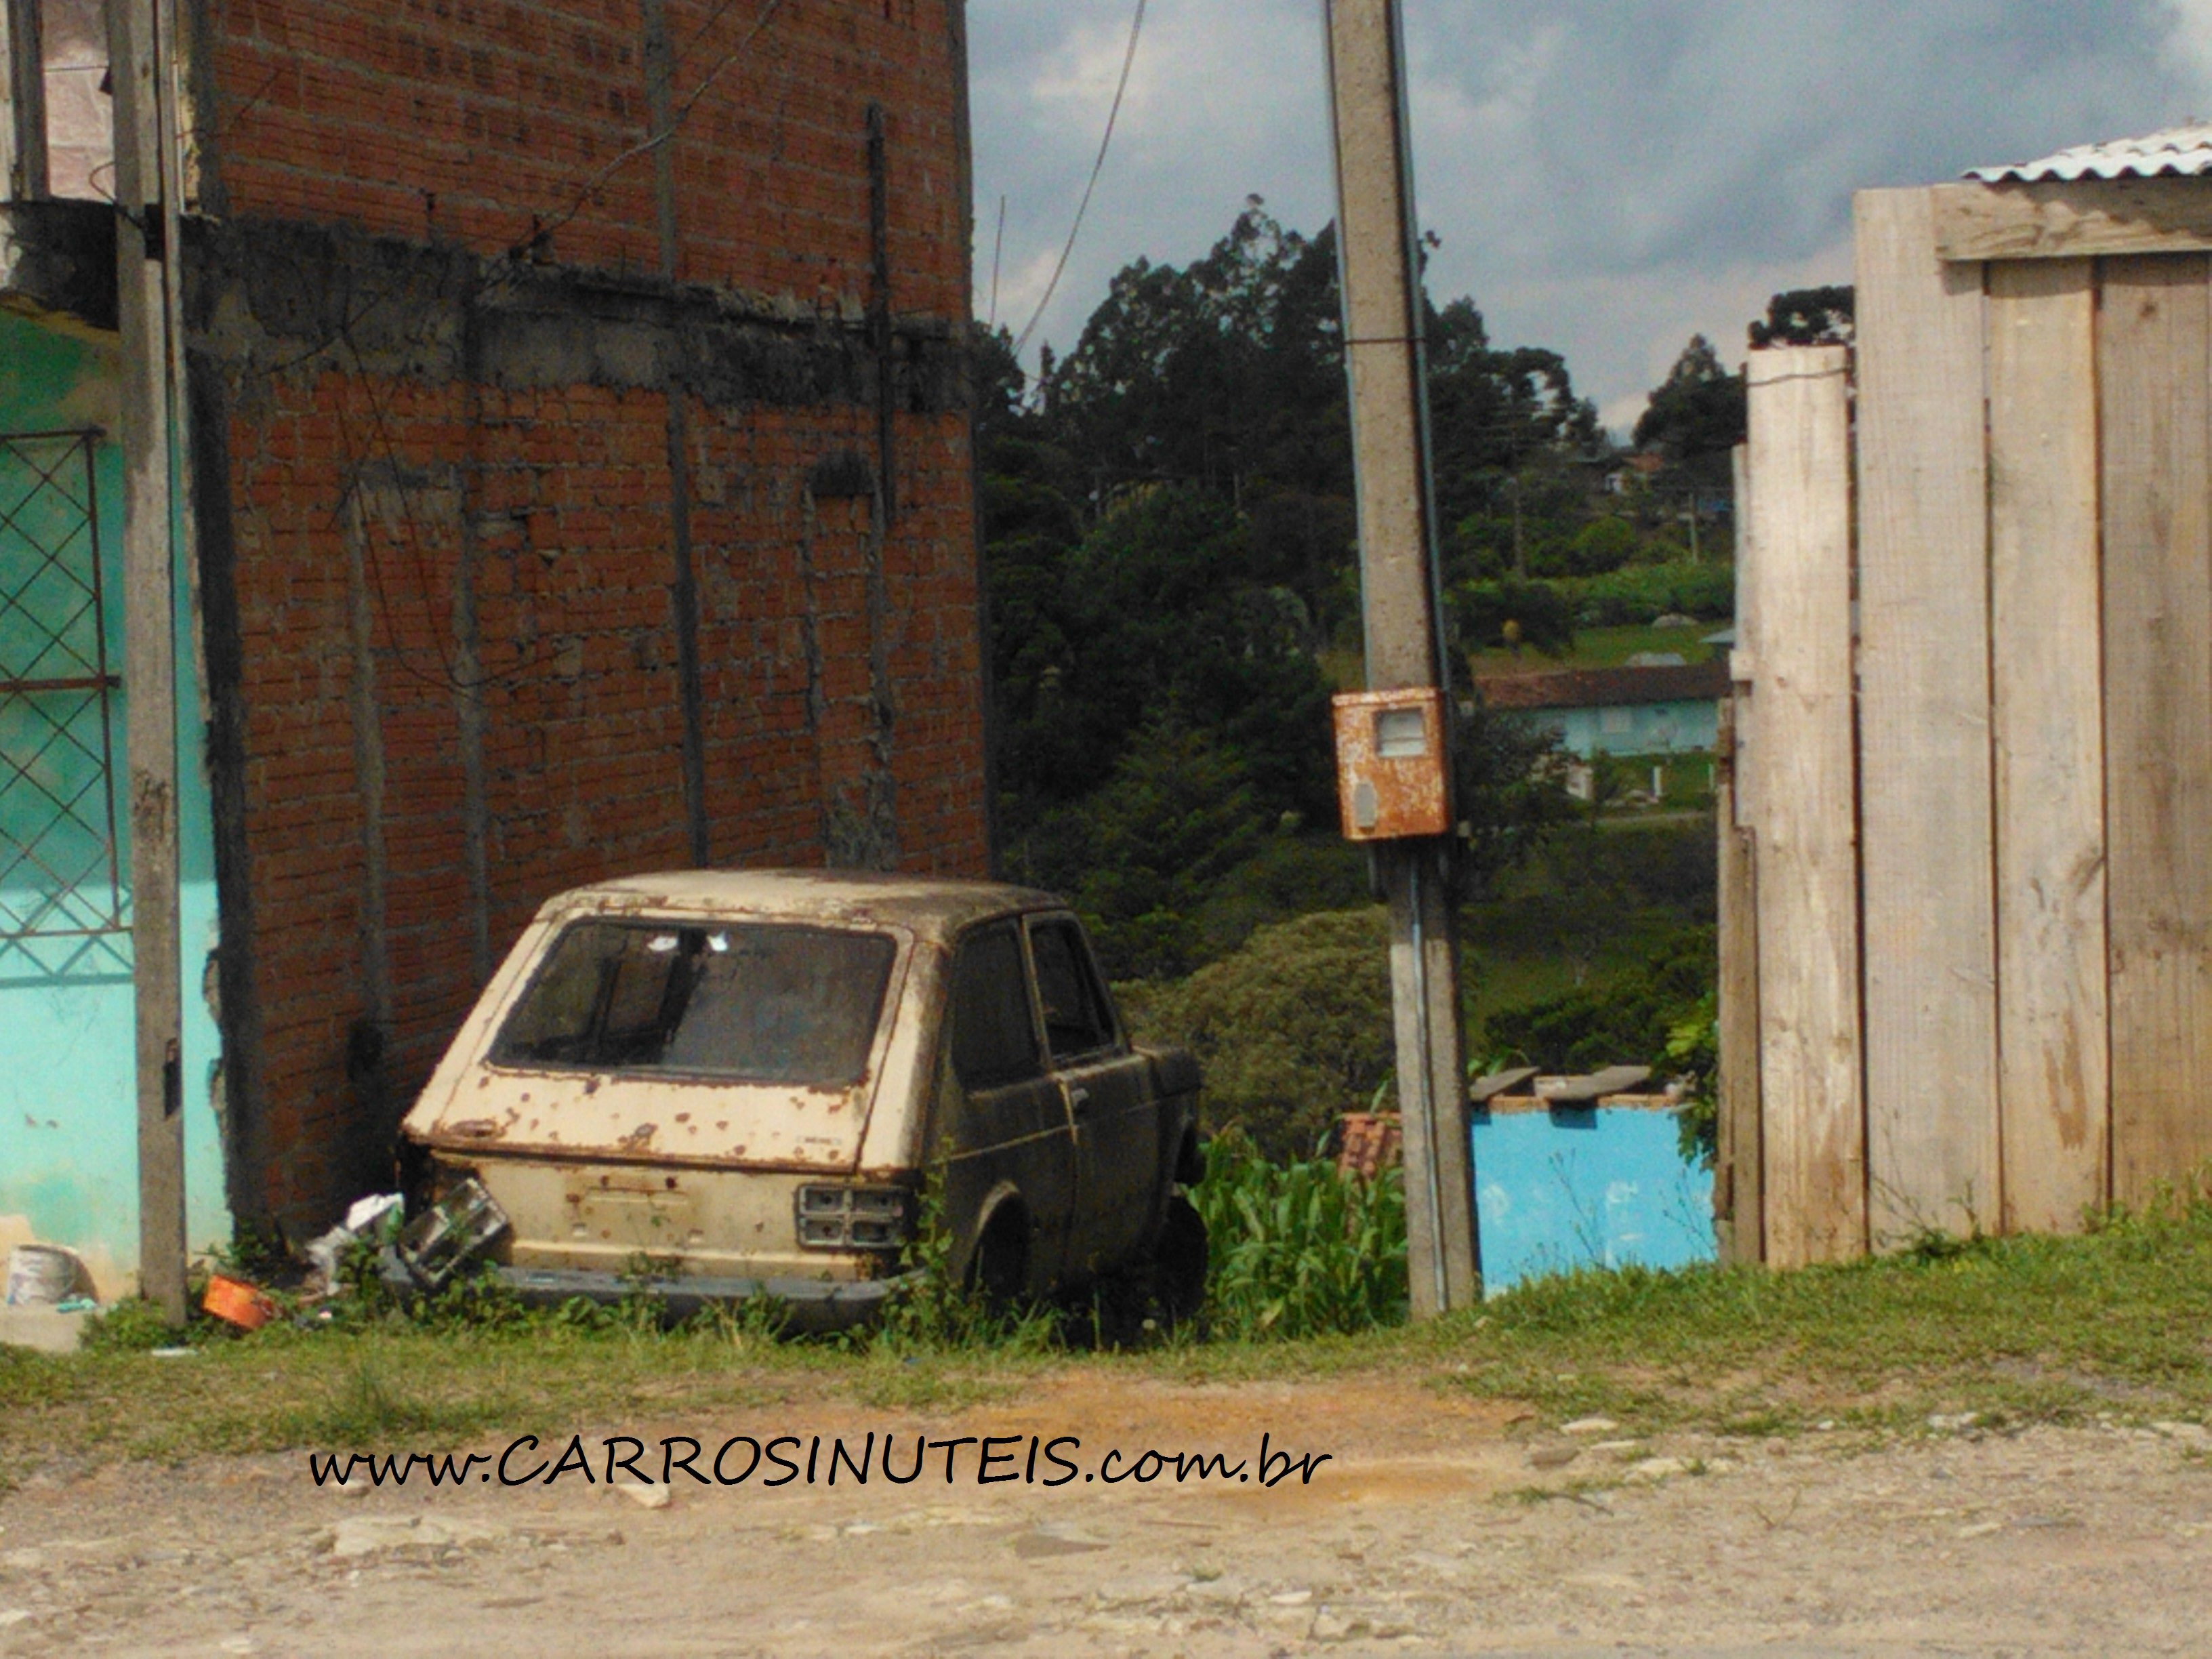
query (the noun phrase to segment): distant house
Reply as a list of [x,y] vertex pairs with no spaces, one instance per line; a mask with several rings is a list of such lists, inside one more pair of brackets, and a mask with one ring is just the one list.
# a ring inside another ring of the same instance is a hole
[[1607,473],[1604,486],[1607,493],[1618,495],[1648,488],[1665,466],[1664,458],[1656,453],[1640,452],[1627,456],[1622,465]]
[[1557,733],[1565,750],[1585,761],[1599,754],[1642,756],[1711,751],[1717,741],[1718,703],[1729,691],[1729,667],[1723,659],[1703,663],[1560,670],[1479,678],[1474,684],[1490,709],[1524,714],[1533,724]]

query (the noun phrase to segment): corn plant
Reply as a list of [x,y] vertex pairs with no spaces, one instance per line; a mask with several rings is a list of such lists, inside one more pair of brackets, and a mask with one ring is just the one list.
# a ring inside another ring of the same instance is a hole
[[1207,1317],[1213,1335],[1233,1339],[1290,1338],[1364,1330],[1401,1321],[1407,1300],[1406,1218],[1401,1170],[1389,1169],[1373,1182],[1339,1176],[1332,1162],[1322,1158],[1278,1164],[1263,1158],[1242,1136],[1217,1138],[1208,1148],[1206,1177],[1191,1194],[1206,1224],[1210,1240]]

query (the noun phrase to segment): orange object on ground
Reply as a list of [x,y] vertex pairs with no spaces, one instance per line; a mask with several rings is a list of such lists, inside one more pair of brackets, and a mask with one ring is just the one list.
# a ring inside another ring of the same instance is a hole
[[258,1329],[276,1316],[278,1308],[270,1297],[250,1284],[219,1274],[211,1275],[202,1304],[206,1312],[247,1331]]

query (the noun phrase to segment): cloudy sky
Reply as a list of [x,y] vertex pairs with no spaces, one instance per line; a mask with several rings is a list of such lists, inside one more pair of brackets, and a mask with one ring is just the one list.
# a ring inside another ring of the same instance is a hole
[[[1430,275],[1438,301],[1471,293],[1498,343],[1553,346],[1613,426],[1626,427],[1693,331],[1740,359],[1745,325],[1779,289],[1850,278],[1850,194],[1864,186],[1936,182],[1980,164],[2029,159],[2075,143],[2146,132],[2212,113],[2212,0],[1407,0],[1419,214],[1443,241]],[[1138,256],[1178,264],[1204,252],[1253,192],[1294,228],[1315,230],[1333,215],[1318,0],[1152,0],[1116,137],[1077,247],[1036,336],[1066,349],[1118,267]],[[1135,0],[969,0],[976,156],[978,315],[988,313],[999,201],[1006,201],[995,315],[1019,333],[1042,297],[1092,161],[1121,66]]]

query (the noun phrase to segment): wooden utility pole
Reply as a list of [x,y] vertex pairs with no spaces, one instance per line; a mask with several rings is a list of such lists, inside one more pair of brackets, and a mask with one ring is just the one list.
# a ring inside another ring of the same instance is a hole
[[[1399,0],[1325,0],[1344,325],[1354,447],[1367,683],[1371,693],[1426,689],[1443,692],[1442,761],[1449,778],[1450,703],[1435,544],[1418,250],[1403,76],[1403,45]],[[1448,834],[1373,842],[1389,906],[1398,1087],[1404,1133],[1413,1312],[1420,1318],[1474,1305],[1480,1290]]]
[[113,113],[121,391],[120,433],[125,459],[125,678],[136,1037],[141,1286],[173,1324],[183,1324],[186,1311],[178,844],[175,560],[177,450],[173,365],[173,285],[167,265],[179,255],[171,70],[172,15],[155,0],[111,0],[108,15]]

